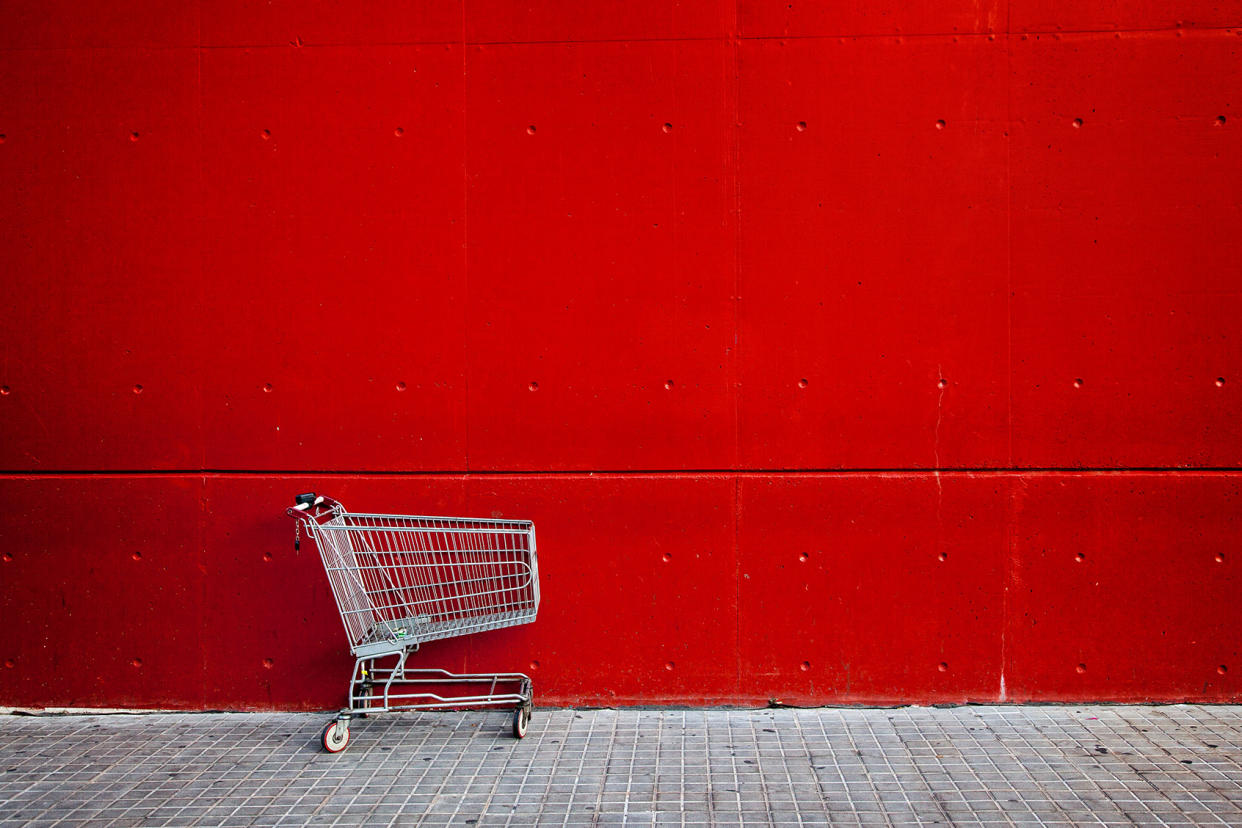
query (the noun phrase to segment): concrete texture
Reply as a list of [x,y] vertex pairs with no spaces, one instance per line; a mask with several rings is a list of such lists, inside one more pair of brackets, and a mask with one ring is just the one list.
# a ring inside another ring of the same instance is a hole
[[0,752],[0,824],[223,825],[607,825],[908,824],[1015,825],[1242,824],[1242,707],[1178,706],[1150,707],[1078,706],[772,710],[537,710],[525,741],[511,739],[507,714],[480,712],[390,715],[354,721],[348,750],[335,756],[321,752],[317,739],[329,716],[312,714],[180,714],[7,717]]

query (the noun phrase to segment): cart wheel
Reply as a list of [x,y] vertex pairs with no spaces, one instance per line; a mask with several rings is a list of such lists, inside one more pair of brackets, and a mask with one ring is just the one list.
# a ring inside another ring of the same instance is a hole
[[344,750],[349,741],[350,733],[348,725],[337,720],[333,720],[325,728],[322,735],[322,743],[325,750],[330,753],[338,753]]
[[515,710],[513,719],[512,732],[514,738],[521,739],[526,735],[527,730],[530,719],[531,711],[529,706],[523,705]]

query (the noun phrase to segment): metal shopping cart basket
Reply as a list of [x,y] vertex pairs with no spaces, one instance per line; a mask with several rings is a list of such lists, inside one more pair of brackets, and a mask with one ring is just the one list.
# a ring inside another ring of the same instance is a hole
[[540,598],[539,594],[534,524],[526,521],[351,513],[335,500],[311,493],[297,496],[288,514],[297,519],[296,548],[303,528],[317,545],[356,661],[348,690],[348,704],[322,732],[324,749],[336,754],[348,745],[350,718],[378,712],[476,707],[513,707],[512,733],[518,739],[525,735],[532,708],[532,681],[525,673],[457,674],[437,669],[413,669],[406,666],[407,659],[423,642],[534,622]]

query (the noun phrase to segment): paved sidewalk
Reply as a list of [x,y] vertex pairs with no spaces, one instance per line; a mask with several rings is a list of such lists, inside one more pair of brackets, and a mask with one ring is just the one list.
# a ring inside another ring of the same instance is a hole
[[1097,707],[1077,706],[794,710],[537,710],[525,741],[508,737],[509,717],[498,713],[400,714],[354,722],[349,749],[335,756],[319,752],[318,739],[326,715],[274,714],[6,717],[0,748],[0,823],[153,825],[343,825],[782,824],[1242,824],[1242,707]]

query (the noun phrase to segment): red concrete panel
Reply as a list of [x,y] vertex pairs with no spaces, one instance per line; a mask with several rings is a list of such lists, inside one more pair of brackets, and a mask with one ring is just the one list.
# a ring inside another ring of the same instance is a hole
[[749,468],[893,468],[1003,465],[1007,459],[1007,157],[1004,93],[1005,44],[983,38],[899,40],[870,38],[840,41],[747,42],[741,46],[741,148],[740,463]]
[[199,153],[195,54],[181,50],[110,50],[0,51],[0,176],[7,196],[0,203],[0,257],[7,305],[0,372],[0,468],[14,470],[140,468],[183,468],[201,463],[199,392],[200,336],[192,320],[201,295]]
[[202,558],[200,552],[199,478],[70,476],[49,478],[0,477],[0,500],[6,508],[0,527],[0,706],[28,706],[202,708],[204,699]]
[[469,233],[470,469],[726,469],[733,464],[734,416],[729,380],[735,270],[731,165],[732,131],[727,124],[726,45],[696,42],[468,48]]
[[0,7],[4,25],[0,27],[0,49],[133,48],[193,47],[198,44],[200,4],[197,0],[171,3],[154,0],[111,0],[95,3],[82,3],[71,0],[6,0]]
[[739,514],[738,636],[743,698],[798,704],[995,701],[1000,694],[1001,633],[1008,480],[997,476],[975,477],[952,473],[940,475],[748,476],[741,479]]
[[366,45],[460,42],[462,36],[463,0],[440,0],[430,3],[414,3],[397,0],[369,0],[365,3],[352,3],[347,0],[317,0],[313,3],[301,3],[294,0],[199,0],[202,7],[202,43],[208,46],[307,46]]
[[1166,35],[1031,37],[1014,42],[1013,221],[1013,462],[1037,467],[1108,466],[1237,465],[1242,458],[1242,427],[1238,425],[1236,376],[1242,375],[1242,343],[1232,336],[1241,309],[1236,276],[1242,204],[1232,183],[1242,179],[1242,139],[1229,117],[1242,87],[1235,38],[1206,33]]
[[1163,700],[1235,702],[1242,698],[1237,677],[1242,668],[1242,579],[1235,573],[1242,525],[1239,520],[1240,477],[1236,474],[1132,474],[1080,475],[1054,474],[1030,476],[1016,491],[1015,544],[1009,587],[1005,667],[1010,695],[1014,701],[1084,699],[1133,702]]
[[203,56],[206,297],[199,316],[207,330],[224,332],[203,368],[207,467],[227,469],[460,469],[465,467],[465,288],[463,268],[464,187],[460,52],[455,46],[289,50],[209,50]]
[[921,0],[917,2],[863,2],[859,0],[844,3],[834,0],[798,0],[794,2],[774,3],[761,0],[738,0],[739,29],[744,37],[798,37],[903,34],[909,35],[930,34],[987,33],[1005,31],[1009,0],[984,0],[977,2],[962,0]]
[[1173,4],[1165,0],[1087,0],[1083,2],[1067,3],[1062,0],[1009,0],[1009,23],[1011,32],[1095,31],[1136,30],[1236,26],[1242,23],[1242,3],[1237,0],[1181,0]]
[[481,670],[513,663],[516,653],[522,656],[516,667],[532,670],[539,698],[546,704],[727,704],[737,700],[737,562],[734,543],[734,479],[723,475],[643,475],[637,476],[475,477],[467,479],[468,513],[484,516],[531,519],[536,523],[542,600],[538,622],[502,635],[472,637],[469,665]]
[[735,14],[733,3],[726,0],[681,0],[675,4],[654,0],[599,0],[589,3],[565,2],[517,3],[510,0],[470,0],[464,20],[465,34],[468,43],[526,43],[659,40],[719,38],[729,34]]

